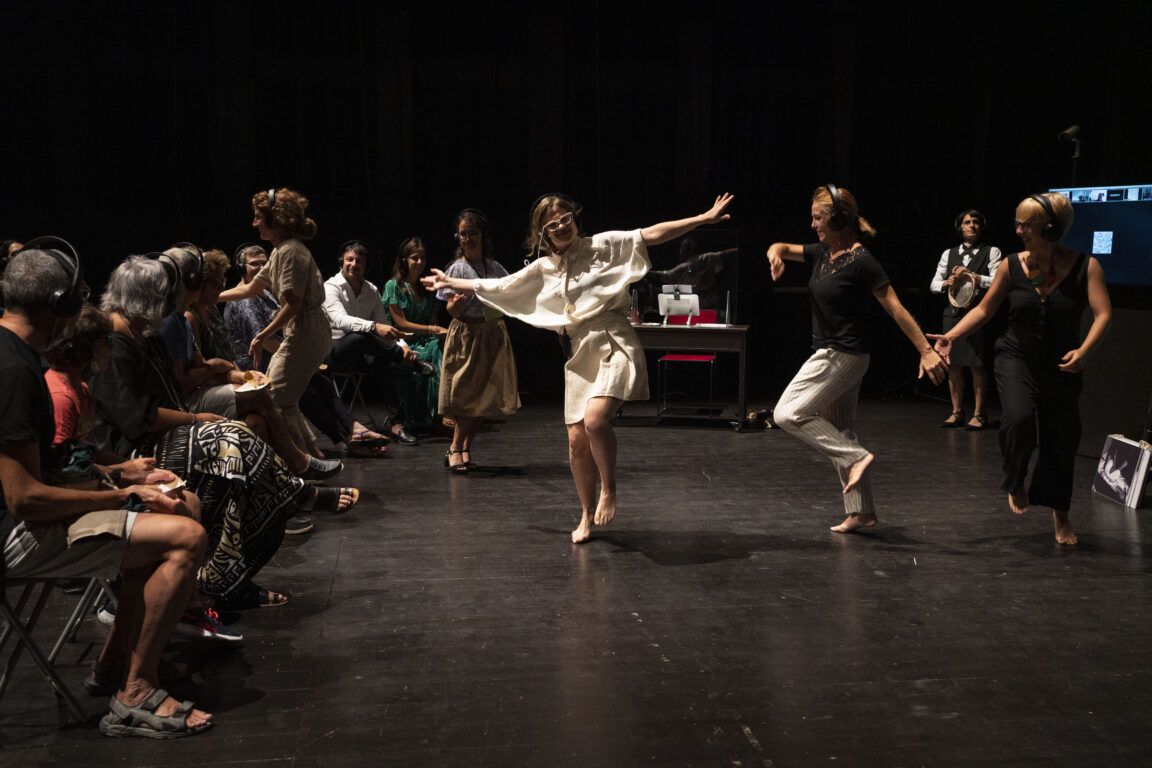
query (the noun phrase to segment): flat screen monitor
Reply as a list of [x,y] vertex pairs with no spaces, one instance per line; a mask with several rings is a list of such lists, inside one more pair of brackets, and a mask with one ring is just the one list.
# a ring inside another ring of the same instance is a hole
[[1071,249],[1095,255],[1102,266],[1107,284],[1117,286],[1152,287],[1152,184],[1137,185],[1058,188],[1049,191],[1065,195],[1072,203],[1074,214],[1073,226],[1063,239],[1064,245]]

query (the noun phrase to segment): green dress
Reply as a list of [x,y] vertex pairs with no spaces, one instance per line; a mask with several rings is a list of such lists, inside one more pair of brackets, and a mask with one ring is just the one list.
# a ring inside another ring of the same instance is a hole
[[[424,427],[432,425],[437,413],[442,353],[441,339],[433,335],[420,334],[404,338],[405,343],[423,360],[435,366],[435,375],[427,377],[406,369],[397,375],[396,387],[399,400],[400,422],[407,426]],[[422,297],[416,296],[405,283],[392,279],[385,286],[382,296],[382,302],[386,309],[395,304],[409,322],[419,325],[437,325],[437,314],[443,303],[431,292]]]

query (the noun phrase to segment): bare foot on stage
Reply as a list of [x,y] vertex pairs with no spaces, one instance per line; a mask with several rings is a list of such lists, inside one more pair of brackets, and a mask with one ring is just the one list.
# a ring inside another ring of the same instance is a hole
[[1072,546],[1078,544],[1078,539],[1071,526],[1066,513],[1061,513],[1053,510],[1055,537],[1059,545]]
[[858,485],[867,469],[874,459],[874,455],[870,453],[851,466],[850,471],[849,478],[843,489],[844,494],[849,493],[854,487]]
[[571,536],[573,543],[584,543],[590,538],[591,532],[591,525],[588,513],[584,512],[582,516],[581,521],[577,528],[572,531]]
[[1012,511],[1016,514],[1020,515],[1028,511],[1029,505],[1028,496],[1026,492],[1022,491],[1019,491],[1009,494],[1009,504]]
[[602,490],[593,521],[597,525],[606,525],[613,519],[616,511],[616,497],[615,493]]
[[872,527],[876,525],[878,521],[876,517],[849,516],[840,524],[829,529],[834,532],[850,532],[857,529]]

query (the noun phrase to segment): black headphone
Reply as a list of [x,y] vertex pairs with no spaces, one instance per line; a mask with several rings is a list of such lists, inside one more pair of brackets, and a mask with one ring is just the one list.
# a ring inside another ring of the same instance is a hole
[[342,265],[344,255],[348,250],[353,248],[358,245],[367,253],[369,252],[368,246],[358,239],[353,239],[345,242],[341,247],[339,253],[339,261]]
[[67,365],[76,368],[83,369],[91,363],[94,357],[94,351],[93,340],[87,337],[81,337],[73,336],[61,345],[57,351],[58,356]]
[[167,278],[167,288],[165,302],[165,308],[173,307],[182,279],[180,269],[173,259],[168,255],[162,252],[149,252],[142,255],[143,257],[157,262],[162,266]]
[[196,267],[193,271],[186,273],[181,268],[179,271],[187,290],[194,291],[199,289],[203,286],[205,261],[203,253],[199,247],[187,241],[182,241],[171,246],[168,250],[180,248],[197,255]]
[[849,219],[847,214],[842,207],[840,193],[836,185],[830,183],[825,186],[831,197],[831,210],[828,221],[828,228],[833,231],[840,231],[846,228],[849,224]]
[[246,271],[247,257],[243,256],[244,251],[252,247],[259,247],[262,252],[264,247],[254,242],[244,242],[235,249],[233,257],[234,267],[242,272]]
[[1039,203],[1043,208],[1047,216],[1048,220],[1041,230],[1040,234],[1046,241],[1053,242],[1059,241],[1065,232],[1062,224],[1057,217],[1051,203],[1044,194],[1035,194],[1030,196],[1031,199]]
[[967,209],[956,216],[954,223],[954,230],[963,238],[962,226],[964,218],[970,216],[980,223],[981,234],[987,231],[987,219],[982,213],[975,209]]
[[456,216],[457,227],[462,219],[466,216],[470,216],[477,219],[486,233],[490,230],[490,224],[487,215],[481,210],[474,208],[464,208]]
[[577,204],[572,198],[565,194],[560,192],[552,192],[539,195],[530,207],[529,213],[530,217],[534,214],[537,208],[543,200],[550,198],[557,198],[568,206],[576,219],[582,211],[582,207]]
[[79,256],[74,247],[64,239],[54,236],[41,236],[28,241],[17,253],[30,250],[42,250],[57,262],[69,276],[69,287],[65,289],[56,289],[48,299],[48,308],[56,317],[71,317],[78,314],[89,294],[83,283]]

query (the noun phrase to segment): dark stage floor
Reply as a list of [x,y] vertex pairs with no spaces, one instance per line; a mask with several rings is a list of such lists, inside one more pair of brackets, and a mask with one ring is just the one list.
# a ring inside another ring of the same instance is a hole
[[[259,581],[292,594],[290,605],[240,615],[246,644],[238,651],[182,649],[197,669],[188,686],[174,690],[216,713],[215,729],[179,743],[103,739],[94,726],[105,706],[88,698],[89,724],[61,729],[54,696],[28,660],[0,706],[0,762],[5,766],[61,765],[430,766],[745,766],[1132,766],[1152,764],[1151,511],[1130,512],[1090,495],[1093,460],[1080,459],[1073,517],[1082,544],[1069,552],[1054,545],[1050,512],[1012,516],[999,489],[997,435],[937,429],[948,408],[938,403],[864,401],[859,432],[878,458],[873,467],[882,525],[860,536],[828,533],[843,517],[831,466],[786,434],[656,425],[633,407],[619,429],[622,487],[619,520],[583,547],[568,541],[578,513],[557,405],[531,407],[481,434],[473,457],[490,471],[455,478],[442,469],[443,439],[391,450],[388,460],[353,460],[342,479],[367,495],[349,515],[321,518],[313,535],[289,539]],[[92,647],[86,642],[70,645],[62,661],[65,676],[79,693]],[[59,595],[42,626],[46,641],[70,606]],[[79,636],[94,643],[101,627],[89,619]]]

